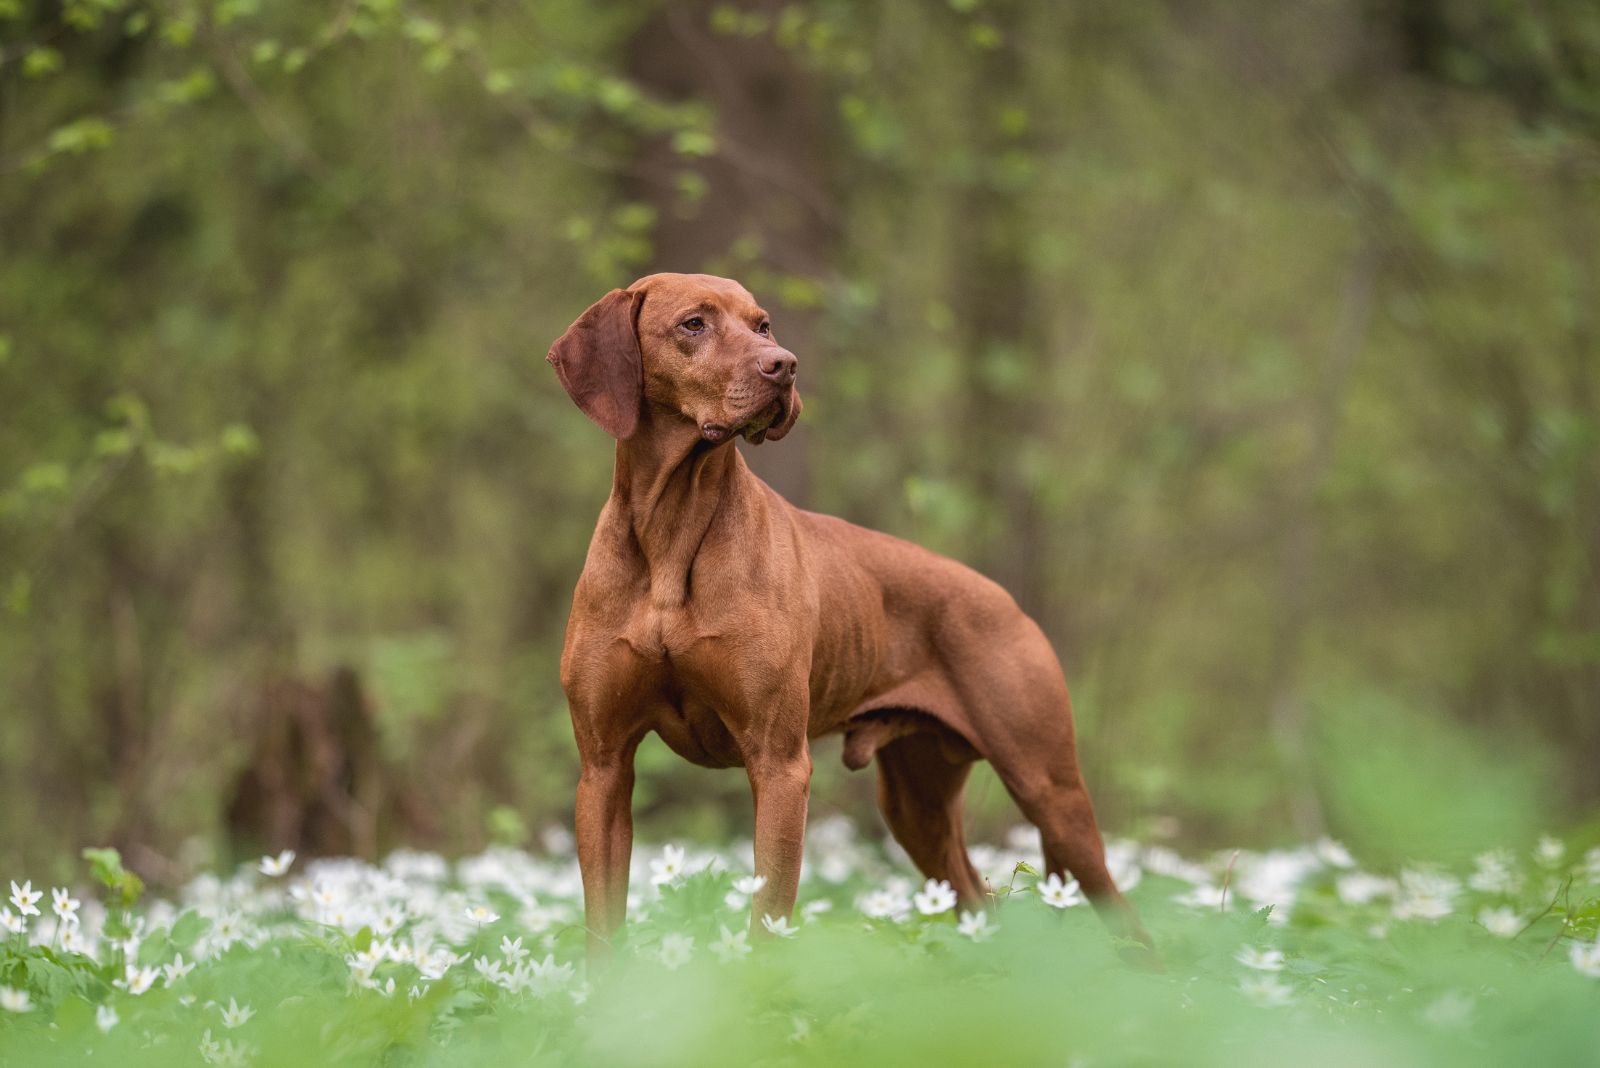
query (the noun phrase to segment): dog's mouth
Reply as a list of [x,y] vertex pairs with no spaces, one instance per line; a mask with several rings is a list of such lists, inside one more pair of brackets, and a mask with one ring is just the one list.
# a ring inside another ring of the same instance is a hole
[[787,404],[785,399],[780,396],[774,400],[740,430],[745,440],[753,444],[761,444],[765,439],[768,431],[772,426],[782,424],[787,414]]
[[701,436],[707,442],[714,445],[723,443],[736,436],[742,436],[751,444],[762,444],[773,428],[782,427],[791,414],[791,394],[786,393],[775,397],[745,421],[728,424],[706,422],[701,424]]

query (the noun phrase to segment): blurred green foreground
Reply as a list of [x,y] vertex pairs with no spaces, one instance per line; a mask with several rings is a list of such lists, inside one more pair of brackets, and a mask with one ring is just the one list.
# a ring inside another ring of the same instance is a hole
[[[737,275],[773,310],[777,336],[800,355],[806,408],[798,434],[749,456],[794,501],[909,537],[969,562],[1004,583],[1056,641],[1075,691],[1086,771],[1108,830],[1192,849],[1343,837],[1375,858],[1451,858],[1569,828],[1592,835],[1600,781],[1600,7],[1582,2],[1025,3],[1021,0],[539,3],[0,0],[0,795],[2,868],[70,880],[72,842],[111,842],[149,880],[170,888],[242,851],[287,846],[375,855],[401,841],[458,854],[568,816],[575,768],[555,665],[569,595],[609,480],[611,444],[572,407],[541,360],[550,341],[595,297],[653,268]],[[971,993],[1000,1005],[1012,1041],[1045,1043],[1066,1018],[1103,1019],[1115,1003],[1141,1041],[1181,1043],[1199,1018],[1173,989],[1044,947],[1016,923],[1012,979]],[[747,783],[690,768],[648,747],[637,804],[646,832],[725,841],[748,823]],[[887,978],[901,949],[865,941],[849,950],[897,1028],[968,1009],[936,976]],[[661,1023],[617,1035],[628,1044],[739,1013],[685,1014],[673,999],[730,1002],[744,984],[693,973],[662,985]],[[847,777],[822,745],[815,806],[872,820],[872,775]],[[980,778],[969,793],[975,835],[992,837],[1014,817],[997,783]],[[803,944],[773,957],[771,976],[821,983]],[[1469,965],[1478,984],[1521,973],[1521,952]],[[1330,1043],[1401,1041],[1318,1019]],[[1447,969],[1463,947],[1445,937],[1418,967]],[[307,737],[333,745],[332,764],[315,766]],[[1539,980],[1516,998],[1567,997]]]
[[[0,1064],[9,1065],[524,1065],[1329,1065],[1596,1065],[1600,1055],[1600,848],[1578,855],[1551,837],[1529,850],[1489,852],[1456,869],[1412,861],[1392,875],[1364,868],[1338,843],[1194,860],[1118,842],[1112,864],[1161,948],[1163,972],[1140,946],[1125,961],[1073,884],[1039,880],[1037,847],[1022,835],[1006,848],[978,850],[996,896],[989,912],[959,915],[949,886],[910,884],[903,867],[855,838],[840,820],[816,828],[798,914],[769,939],[748,937],[749,845],[715,852],[641,849],[629,927],[607,970],[585,972],[577,871],[572,857],[497,850],[450,865],[435,854],[396,852],[380,866],[324,860],[294,870],[288,854],[223,878],[207,874],[184,888],[177,904],[134,902],[117,859],[93,853],[105,889],[86,902],[49,893],[25,934],[0,942]],[[41,892],[12,884],[12,904]]]

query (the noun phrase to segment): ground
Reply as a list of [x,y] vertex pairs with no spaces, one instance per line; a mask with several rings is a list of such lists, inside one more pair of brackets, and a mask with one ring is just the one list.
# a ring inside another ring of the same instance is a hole
[[552,830],[536,852],[500,848],[452,863],[432,853],[396,852],[379,864],[273,856],[235,873],[198,877],[169,901],[144,896],[113,854],[90,851],[97,892],[11,882],[0,961],[0,1064],[187,1064],[318,1065],[637,1064],[1244,1063],[1600,1063],[1600,848],[1582,852],[1550,837],[1520,851],[1490,851],[1455,869],[1416,862],[1386,873],[1366,869],[1338,843],[1187,859],[1168,849],[1115,841],[1112,866],[1161,946],[1161,971],[1106,933],[1070,882],[1040,878],[1035,842],[1026,828],[973,854],[995,892],[989,911],[960,914],[948,887],[918,880],[904,859],[836,819],[813,824],[800,910],[754,941],[745,932],[752,881],[748,843],[718,850],[673,846],[637,848],[629,929],[611,968],[588,975],[582,956],[580,884],[568,837]]

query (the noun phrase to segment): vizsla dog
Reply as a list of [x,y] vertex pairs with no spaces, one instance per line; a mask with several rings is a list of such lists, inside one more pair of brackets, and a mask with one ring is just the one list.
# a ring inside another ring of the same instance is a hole
[[986,891],[965,850],[961,813],[962,791],[973,760],[989,759],[1022,811],[1040,830],[1048,870],[1072,875],[1115,928],[1148,941],[1109,875],[1089,794],[1079,772],[1069,698],[1061,667],[1044,634],[1001,587],[965,566],[899,539],[793,507],[752,473],[731,441],[776,441],[790,432],[801,410],[795,356],[777,343],[767,314],[738,282],[706,275],[655,274],[608,294],[582,313],[547,355],[576,405],[616,440],[614,480],[576,589],[560,667],[582,765],[576,801],[576,831],[592,957],[601,957],[625,917],[632,836],[631,801],[634,750],[651,730],[681,757],[705,767],[746,769],[755,802],[755,868],[767,881],[754,898],[752,919],[789,916],[796,902],[811,773],[810,740],[843,731],[845,763],[854,770],[878,761],[880,806],[893,834],[927,878],[947,879],[967,908],[983,903]]

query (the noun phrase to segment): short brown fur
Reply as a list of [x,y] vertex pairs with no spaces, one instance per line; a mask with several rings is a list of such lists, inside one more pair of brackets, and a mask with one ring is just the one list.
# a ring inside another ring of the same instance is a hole
[[958,563],[893,537],[793,507],[750,472],[731,439],[777,440],[789,431],[800,411],[795,359],[772,338],[766,314],[741,284],[707,275],[657,274],[601,298],[557,341],[548,356],[575,402],[617,440],[613,490],[601,513],[574,597],[560,668],[581,761],[576,827],[592,956],[601,956],[625,917],[632,832],[633,756],[643,736],[654,730],[679,756],[706,767],[745,767],[755,803],[755,868],[767,881],[754,898],[752,919],[789,916],[796,901],[811,771],[810,740],[842,731],[849,767],[879,763],[879,802],[892,833],[928,878],[947,879],[969,909],[987,898],[963,841],[960,797],[973,759],[988,759],[1041,837],[1048,871],[1072,875],[1118,930],[1149,941],[1108,873],[1090,798],[1079,771],[1068,691],[1059,662],[1043,633],[1000,586]]

